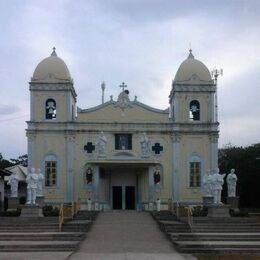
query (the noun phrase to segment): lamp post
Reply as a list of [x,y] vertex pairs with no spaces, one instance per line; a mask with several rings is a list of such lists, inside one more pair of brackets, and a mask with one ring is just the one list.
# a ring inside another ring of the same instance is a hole
[[213,69],[211,72],[213,79],[214,77],[215,86],[216,84],[215,100],[215,122],[218,122],[218,106],[217,91],[217,80],[219,75],[221,75],[222,77],[223,73],[223,69]]

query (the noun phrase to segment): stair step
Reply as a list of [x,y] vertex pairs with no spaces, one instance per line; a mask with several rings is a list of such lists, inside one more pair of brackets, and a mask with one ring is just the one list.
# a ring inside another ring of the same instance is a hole
[[79,243],[78,241],[0,241],[0,251],[3,252],[26,252],[47,251],[72,251],[76,249],[78,247]]
[[29,233],[13,233],[7,232],[9,233],[0,233],[0,241],[27,241],[25,240],[32,241],[30,240],[37,241],[59,241],[63,240],[64,241],[80,241],[84,239],[85,237],[85,233],[81,232],[51,232],[33,233],[27,232]]

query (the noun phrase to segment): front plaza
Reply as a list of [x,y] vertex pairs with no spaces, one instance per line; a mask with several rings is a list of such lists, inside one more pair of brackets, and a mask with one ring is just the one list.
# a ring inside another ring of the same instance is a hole
[[[110,96],[110,100],[105,101],[103,96],[101,105],[85,109],[77,107],[77,94],[69,71],[65,63],[57,54],[54,47],[52,54],[37,65],[30,82],[31,110],[30,119],[27,123],[28,153],[28,171],[32,168],[38,169],[44,174],[45,182],[43,191],[46,204],[57,204],[75,201],[79,201],[84,209],[91,202],[92,208],[104,210],[115,209],[133,209],[140,210],[152,208],[158,199],[165,206],[169,201],[194,204],[202,202],[201,182],[204,174],[207,169],[214,170],[217,166],[218,130],[216,103],[216,84],[206,66],[193,56],[191,49],[187,58],[181,64],[172,82],[172,86],[169,90],[169,100],[165,100],[166,108],[162,109],[153,108],[143,103],[135,96],[129,95],[135,89],[123,83],[117,97]],[[104,95],[105,83],[102,83],[101,88]],[[158,96],[160,93],[160,86],[158,86]]]

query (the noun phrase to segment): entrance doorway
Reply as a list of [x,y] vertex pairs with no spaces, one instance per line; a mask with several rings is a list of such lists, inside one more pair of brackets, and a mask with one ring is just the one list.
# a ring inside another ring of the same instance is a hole
[[122,187],[120,186],[113,186],[113,209],[122,209]]
[[113,199],[113,209],[124,209],[131,210],[135,209],[135,186],[114,186],[112,187]]
[[125,209],[135,209],[135,187],[133,186],[126,186],[125,189]]

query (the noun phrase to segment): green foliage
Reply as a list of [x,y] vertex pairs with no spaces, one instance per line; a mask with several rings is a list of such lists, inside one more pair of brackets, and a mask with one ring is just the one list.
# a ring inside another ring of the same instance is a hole
[[0,216],[3,217],[16,217],[20,216],[21,212],[21,208],[16,209],[18,210],[12,210],[0,212]]
[[10,159],[10,161],[11,161],[13,165],[17,165],[20,164],[26,167],[27,167],[28,163],[28,156],[29,155],[25,154],[20,156],[16,159]]
[[247,212],[243,212],[239,210],[230,209],[229,214],[231,215],[229,216],[236,217],[249,217],[249,214]]
[[0,152],[0,169],[4,169],[13,165],[11,162],[3,158],[2,154]]
[[43,215],[47,217],[48,216],[59,216],[59,209],[58,207],[54,207],[51,205],[47,205],[43,207]]
[[[229,173],[232,168],[235,168],[238,179],[237,186],[237,193],[239,197],[240,207],[251,208],[260,208],[260,200],[256,199],[260,197],[260,191],[259,187],[260,183],[260,143],[245,147],[237,147],[229,145],[219,150],[219,167],[221,173]],[[224,200],[227,196],[227,189],[225,183],[222,194]]]
[[28,158],[27,154],[22,155],[20,156],[16,159],[12,159],[8,160],[3,158],[2,154],[0,152],[0,169],[4,169],[9,167],[12,166],[20,164],[26,167],[27,167],[28,163]]
[[207,216],[208,212],[208,211],[207,207],[203,206],[197,206],[195,207],[194,207],[192,211],[192,215],[195,217],[202,217]]

